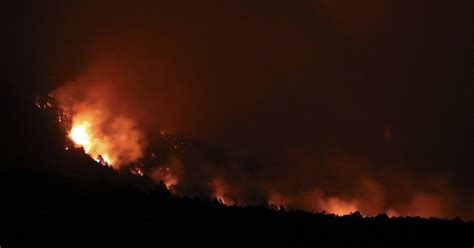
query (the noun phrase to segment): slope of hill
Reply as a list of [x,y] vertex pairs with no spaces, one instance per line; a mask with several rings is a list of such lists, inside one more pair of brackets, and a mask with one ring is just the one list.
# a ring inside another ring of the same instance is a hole
[[91,166],[86,159],[68,158],[61,161],[55,160],[60,165],[80,168],[72,173],[53,172],[40,168],[18,167],[2,173],[2,231],[0,239],[4,247],[32,244],[67,244],[79,242],[90,245],[104,242],[110,245],[127,241],[139,246],[149,243],[159,246],[166,241],[178,246],[188,242],[210,245],[240,244],[249,246],[255,243],[261,243],[266,245],[288,246],[307,245],[329,247],[370,247],[420,245],[425,246],[446,243],[454,247],[470,247],[474,241],[474,223],[460,220],[423,219],[415,217],[399,218],[388,218],[385,214],[372,217],[362,217],[357,213],[341,217],[332,215],[269,209],[265,207],[227,207],[212,199],[195,199],[172,196],[163,184],[152,187],[143,178],[120,174],[101,166]]
[[262,206],[225,206],[213,199],[196,199],[171,195],[163,184],[157,185],[148,179],[123,172],[118,172],[98,164],[79,150],[65,152],[60,140],[64,138],[53,118],[27,107],[13,118],[14,124],[6,135],[8,139],[7,160],[1,168],[1,192],[2,200],[0,245],[5,247],[60,244],[65,245],[83,244],[93,246],[104,242],[107,246],[132,242],[134,247],[144,245],[162,246],[167,243],[174,246],[188,243],[210,246],[245,245],[284,246],[361,247],[397,247],[415,245],[426,247],[444,244],[448,247],[471,247],[474,243],[474,223],[459,219],[443,220],[434,218],[426,219],[415,217],[390,218],[385,215],[364,218],[358,213],[341,217],[325,214],[316,214],[298,211],[277,210]]

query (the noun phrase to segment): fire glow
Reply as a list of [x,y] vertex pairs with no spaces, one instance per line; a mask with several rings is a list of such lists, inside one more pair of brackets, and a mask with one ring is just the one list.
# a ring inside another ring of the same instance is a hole
[[[378,181],[369,177],[356,181],[353,193],[336,192],[328,193],[326,189],[309,185],[316,180],[307,180],[308,187],[295,191],[288,190],[294,187],[294,182],[290,180],[285,185],[266,182],[264,178],[260,178],[261,182],[251,181],[255,178],[236,167],[225,167],[235,161],[224,161],[219,165],[198,148],[200,143],[194,143],[160,130],[160,136],[164,150],[154,150],[147,146],[143,129],[138,126],[139,120],[132,119],[133,111],[124,111],[116,107],[118,97],[114,96],[113,90],[93,84],[77,85],[73,81],[54,91],[45,103],[36,102],[37,108],[44,109],[58,107],[57,120],[64,129],[65,136],[68,140],[65,149],[69,151],[71,147],[82,148],[84,152],[99,164],[117,169],[126,168],[131,174],[147,177],[157,182],[163,182],[170,192],[179,195],[191,195],[197,193],[185,190],[194,188],[207,189],[204,193],[214,198],[222,205],[246,205],[266,202],[270,208],[299,209],[314,212],[324,212],[341,216],[359,211],[367,216],[385,212],[390,216],[417,215],[426,217],[443,215],[442,196],[417,190],[403,202],[390,205],[386,204],[387,192],[385,186]],[[361,162],[356,159],[344,159],[344,155],[338,155],[334,161],[330,159],[327,165],[331,170],[347,164],[360,167]],[[245,195],[250,195],[244,184],[247,180],[258,187],[250,189],[266,196],[258,199],[248,199]],[[292,166],[302,166],[300,171],[305,171],[304,163],[292,162]],[[237,175],[238,180],[229,177],[230,173]],[[294,179],[301,174],[294,174]],[[203,192],[196,192],[203,196]],[[147,150],[150,154],[145,156]]]
[[70,83],[60,88],[52,93],[53,97],[57,100],[60,105],[61,113],[61,125],[66,129],[67,137],[74,145],[77,148],[83,148],[84,152],[99,163],[106,166],[110,166],[116,169],[129,165],[138,161],[142,158],[145,145],[143,134],[133,119],[114,109],[109,96],[109,90],[100,87],[81,90],[81,94],[75,94],[78,92],[76,83]]
[[69,136],[74,143],[79,146],[82,146],[87,153],[90,149],[89,145],[90,143],[89,130],[89,123],[80,123],[74,126],[73,126],[70,132]]
[[82,120],[76,116],[73,119],[71,129],[68,136],[70,140],[74,143],[75,147],[79,147],[83,148],[85,153],[98,162],[103,165],[110,166],[117,165],[117,160],[111,158],[108,154],[111,153],[108,148],[110,147],[107,143],[107,136],[98,135],[99,133],[97,124],[93,125],[94,121],[93,119]]

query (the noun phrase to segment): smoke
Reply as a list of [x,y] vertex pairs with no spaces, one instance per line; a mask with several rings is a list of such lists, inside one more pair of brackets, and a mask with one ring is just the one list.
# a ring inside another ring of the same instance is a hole
[[[157,182],[163,182],[174,194],[207,197],[212,196],[223,204],[232,205],[264,204],[278,208],[282,206],[289,209],[300,209],[316,212],[325,212],[342,215],[358,211],[365,215],[374,215],[384,212],[391,216],[407,215],[447,217],[453,215],[449,205],[451,194],[447,191],[449,187],[444,178],[439,176],[417,181],[409,177],[409,173],[382,172],[376,176],[376,171],[367,156],[342,152],[330,152],[323,150],[315,152],[303,149],[294,149],[281,154],[274,154],[266,159],[261,157],[249,157],[247,153],[232,154],[232,150],[219,149],[219,145],[207,145],[203,143],[189,142],[185,139],[170,135],[162,130],[160,139],[145,136],[141,126],[131,116],[140,111],[134,109],[134,105],[127,103],[126,92],[116,93],[117,86],[123,81],[107,77],[108,74],[97,73],[95,66],[85,76],[67,83],[52,93],[66,117],[72,121],[64,123],[69,130],[69,138],[78,146],[83,147],[85,152],[99,161],[118,168],[122,166],[131,166],[131,172],[140,175],[145,174]],[[166,144],[168,149],[156,145],[157,141]],[[402,195],[392,194],[391,190],[398,190]],[[394,176],[398,177],[394,183],[388,180]],[[152,163],[147,162],[146,156],[152,158]],[[119,70],[112,70],[115,77]],[[136,167],[137,163],[146,168]],[[431,189],[431,193],[422,191]]]
[[182,164],[181,160],[180,160],[175,157],[171,157],[165,164],[157,168],[153,168],[150,173],[150,176],[154,181],[159,182],[163,182],[168,189],[170,190],[174,190],[174,187],[178,184],[181,177],[182,171]]
[[120,109],[119,101],[113,98],[113,94],[107,85],[95,80],[79,79],[78,80],[66,83],[64,87],[52,92],[51,95],[56,98],[65,114],[66,127],[69,131],[69,138],[74,142],[76,147],[83,147],[84,151],[94,159],[102,161],[116,168],[132,163],[142,158],[144,154],[145,142],[143,134],[133,119]]
[[[70,139],[96,160],[103,159],[107,164],[116,168],[131,166],[131,171],[136,172],[138,164],[145,163],[147,157],[160,157],[145,165],[145,174],[157,182],[162,181],[173,193],[187,196],[212,197],[227,205],[265,205],[318,212],[326,212],[342,215],[357,211],[365,215],[374,215],[384,212],[392,216],[406,215],[452,217],[452,195],[445,177],[439,176],[427,177],[421,180],[414,177],[413,172],[402,166],[375,165],[365,153],[344,151],[320,146],[317,150],[308,145],[296,148],[292,135],[299,134],[282,130],[272,134],[293,142],[290,147],[272,144],[268,141],[252,137],[226,147],[226,140],[243,127],[225,128],[230,134],[218,140],[223,144],[206,144],[205,133],[189,131],[193,123],[183,123],[172,129],[168,124],[180,122],[179,118],[170,121],[163,118],[173,118],[179,109],[175,107],[179,99],[167,103],[158,100],[164,93],[159,89],[166,84],[159,83],[155,91],[148,92],[148,85],[133,84],[140,81],[144,74],[138,74],[124,64],[122,59],[112,56],[98,59],[80,76],[52,92],[66,116],[70,119],[71,123],[66,123]],[[75,127],[87,134],[82,142],[74,139]],[[253,150],[255,144],[268,145],[268,148]],[[380,130],[380,136],[386,137],[386,128]],[[255,153],[255,151],[277,151],[277,153]],[[156,108],[162,109],[164,114],[157,114]],[[259,129],[251,131],[257,138]],[[167,144],[166,149],[155,144]],[[154,107],[162,103],[164,107]]]
[[[473,216],[468,207],[474,204],[466,166],[472,161],[464,153],[467,109],[456,91],[439,86],[451,80],[451,75],[470,75],[453,69],[465,52],[455,39],[449,55],[430,28],[452,34],[451,29],[437,23],[439,13],[434,7],[421,18],[414,14],[419,5],[367,0],[358,5],[341,1],[265,1],[259,4],[252,1],[211,3],[207,1],[182,5],[153,3],[130,6],[85,4],[55,11],[68,14],[68,22],[59,22],[59,18],[52,14],[50,23],[65,23],[44,41],[53,40],[54,48],[44,49],[45,53],[57,58],[53,71],[64,76],[53,93],[74,123],[86,123],[96,144],[87,150],[92,157],[105,156],[111,165],[122,168],[148,160],[152,151],[158,157],[145,168],[146,174],[157,181],[162,181],[177,194],[207,197],[214,196],[226,204],[270,204],[287,208],[343,214],[357,210],[367,215],[385,212],[390,214],[452,217],[457,215]],[[164,139],[163,131],[176,138]]]

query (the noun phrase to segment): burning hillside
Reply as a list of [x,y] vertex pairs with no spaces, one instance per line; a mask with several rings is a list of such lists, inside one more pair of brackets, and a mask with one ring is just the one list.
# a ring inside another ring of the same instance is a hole
[[75,147],[82,147],[86,153],[99,162],[117,168],[137,161],[143,157],[144,141],[142,132],[137,127],[136,123],[130,118],[110,110],[111,106],[108,105],[107,100],[103,91],[107,89],[95,89],[85,92],[79,92],[73,83],[52,93],[53,97],[59,102],[60,116],[68,137]]
[[104,243],[111,247],[129,240],[136,247],[152,244],[179,246],[183,243],[206,247],[228,245],[281,247],[439,247],[473,247],[474,241],[474,195],[473,46],[474,42],[472,1],[326,0],[294,1],[290,0],[118,1],[48,1],[5,1],[4,46],[2,73],[3,115],[2,143],[5,147],[0,166],[2,203],[0,247],[40,247],[82,241],[88,246]]
[[[287,156],[288,160],[279,162],[289,164],[288,168],[277,166],[271,172],[259,169],[261,161],[232,155],[228,152],[196,140],[183,138],[161,131],[158,137],[150,138],[139,121],[135,120],[114,96],[114,88],[109,84],[104,84],[93,80],[85,82],[81,79],[66,84],[53,92],[45,99],[37,99],[37,108],[57,108],[58,120],[64,129],[66,138],[65,149],[78,148],[102,165],[112,167],[118,170],[126,170],[135,175],[148,177],[158,182],[162,181],[174,194],[205,197],[213,197],[224,205],[266,205],[278,208],[301,209],[314,212],[326,212],[338,215],[345,215],[358,211],[365,215],[375,215],[384,211],[391,216],[406,215],[437,216],[449,216],[449,210],[445,202],[448,196],[437,193],[431,193],[422,189],[414,189],[414,182],[407,181],[406,175],[400,175],[401,182],[406,185],[405,192],[410,195],[399,195],[394,199],[389,184],[383,185],[381,181],[357,171],[369,169],[366,160],[341,154],[331,155],[326,162],[318,166],[320,176],[308,174],[308,163],[315,162],[305,154],[293,153]],[[442,185],[442,180],[424,183],[430,189],[444,190],[437,185]],[[353,171],[348,175],[344,171]]]

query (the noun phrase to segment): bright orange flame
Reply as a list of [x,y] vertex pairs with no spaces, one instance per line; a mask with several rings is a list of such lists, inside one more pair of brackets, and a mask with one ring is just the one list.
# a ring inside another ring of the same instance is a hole
[[71,114],[71,127],[68,136],[76,147],[82,147],[87,154],[102,165],[111,166],[115,168],[135,162],[142,157],[143,148],[141,132],[136,127],[134,121],[129,118],[122,116],[115,117],[110,115],[107,108],[100,108],[83,104]]
[[[87,78],[87,83],[81,79],[77,81],[70,82],[51,93],[57,102],[60,109],[58,113],[61,122],[68,131],[67,136],[74,144],[75,147],[82,147],[87,154],[99,163],[103,165],[111,166],[117,169],[134,163],[141,159],[143,155],[145,144],[145,138],[137,123],[132,117],[125,114],[122,109],[116,107],[117,103],[112,90],[103,83],[95,80],[92,84]],[[41,107],[41,101],[37,104]]]
[[73,126],[70,132],[69,136],[76,145],[84,147],[84,150],[87,152],[89,150],[90,138],[89,127],[90,129],[90,124],[86,122],[82,123],[80,123]]
[[112,165],[112,162],[109,156],[105,153],[100,153],[101,142],[98,138],[94,136],[94,133],[92,129],[91,121],[75,121],[69,133],[69,137],[74,143],[77,147],[81,147],[84,149],[85,153],[89,155],[98,162],[104,165]]

